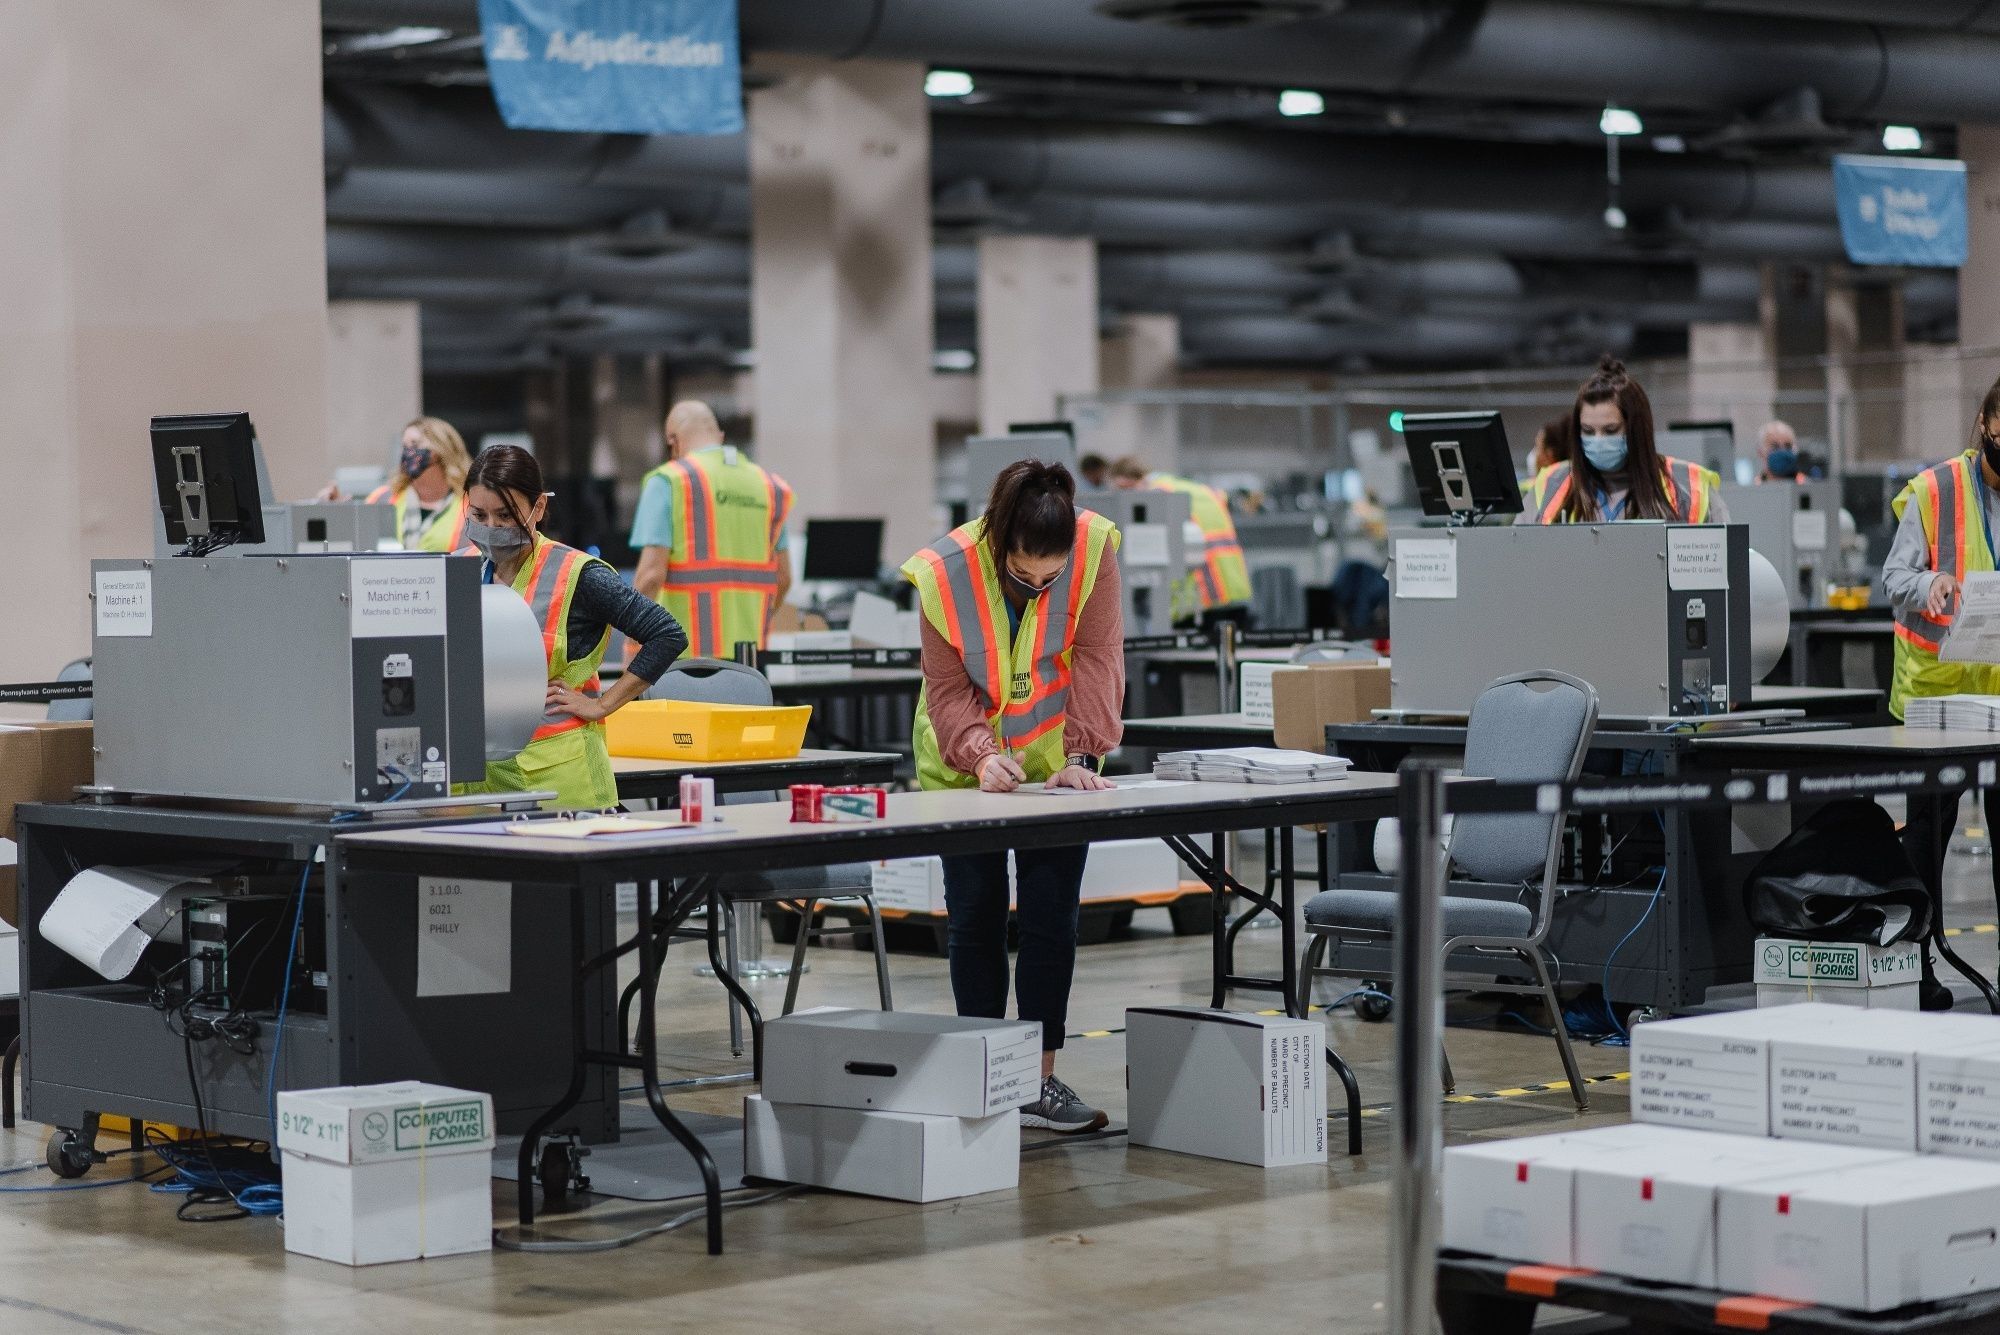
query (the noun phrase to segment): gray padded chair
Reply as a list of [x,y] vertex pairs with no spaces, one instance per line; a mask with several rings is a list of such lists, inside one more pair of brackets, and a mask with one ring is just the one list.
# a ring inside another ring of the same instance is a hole
[[[93,719],[93,700],[85,699],[49,701],[46,718],[50,721],[89,721]],[[93,672],[90,658],[75,660],[64,666],[55,679],[59,682],[93,681]]]
[[[1480,980],[1479,989],[1537,995],[1545,1000],[1575,1103],[1580,1110],[1588,1105],[1544,949],[1553,915],[1563,814],[1465,814],[1455,821],[1445,858],[1446,886],[1453,866],[1474,880],[1520,889],[1513,900],[1447,895],[1441,901],[1444,964],[1484,955],[1527,965],[1535,981]],[[1566,674],[1545,670],[1501,678],[1479,693],[1468,723],[1463,774],[1511,782],[1575,781],[1581,772],[1597,721],[1598,696],[1589,684]],[[1393,937],[1398,895],[1392,891],[1336,889],[1314,896],[1304,910],[1311,941],[1301,970],[1302,1004],[1309,1002],[1314,976],[1338,972],[1320,967],[1329,948],[1349,943],[1380,945]],[[1441,1065],[1446,1094],[1455,1085],[1448,1058]]]
[[[881,917],[873,896],[871,866],[866,862],[807,867],[717,876],[715,891],[725,907],[745,903],[797,905],[801,918],[783,1010],[788,1015],[795,1009],[800,977],[808,945],[837,935],[872,934],[881,1009],[893,1010],[890,977]],[[768,680],[756,669],[727,660],[696,658],[679,660],[642,698],[687,700],[746,705],[771,705],[774,698]],[[820,903],[833,900],[860,900],[868,916],[866,926],[828,926],[814,921]],[[739,801],[769,801],[777,799],[775,791],[739,795]],[[725,917],[726,930],[731,930],[731,964],[737,951],[730,917]]]

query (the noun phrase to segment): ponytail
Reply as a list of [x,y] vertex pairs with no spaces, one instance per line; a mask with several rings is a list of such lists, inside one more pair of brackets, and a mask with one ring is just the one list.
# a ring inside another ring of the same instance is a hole
[[1068,553],[1076,542],[1075,483],[1066,466],[1025,458],[1003,468],[994,481],[986,509],[986,535],[996,561],[1002,561],[1015,551],[1030,557],[1049,557]]

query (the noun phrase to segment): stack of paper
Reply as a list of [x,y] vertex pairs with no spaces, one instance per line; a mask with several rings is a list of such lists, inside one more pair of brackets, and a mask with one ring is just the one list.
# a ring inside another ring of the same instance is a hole
[[2000,695],[1955,694],[1941,697],[1912,698],[1906,702],[1906,725],[1915,728],[1924,728],[2000,732]]
[[1343,779],[1351,765],[1348,759],[1306,751],[1259,747],[1243,747],[1166,753],[1157,758],[1154,771],[1156,778],[1187,781],[1286,784]]

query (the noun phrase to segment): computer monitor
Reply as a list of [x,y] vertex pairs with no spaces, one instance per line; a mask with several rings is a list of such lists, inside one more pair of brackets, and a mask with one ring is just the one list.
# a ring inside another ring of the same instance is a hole
[[1522,499],[1500,412],[1489,410],[1446,413],[1404,414],[1402,432],[1424,515],[1474,523],[1490,515],[1520,513]]
[[247,412],[155,416],[150,424],[157,497],[169,544],[185,546],[184,555],[203,555],[236,543],[261,544],[266,540],[253,428]]
[[804,580],[873,581],[879,577],[882,560],[884,520],[878,518],[856,519],[814,519],[807,520],[803,575]]

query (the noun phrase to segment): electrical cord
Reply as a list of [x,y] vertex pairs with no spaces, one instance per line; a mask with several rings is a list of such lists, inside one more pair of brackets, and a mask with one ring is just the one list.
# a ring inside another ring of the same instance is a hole
[[[706,1216],[706,1207],[702,1206],[682,1212],[656,1225],[602,1240],[554,1239],[534,1242],[507,1235],[520,1232],[518,1225],[511,1229],[496,1228],[493,1232],[493,1242],[496,1248],[515,1252],[575,1254],[617,1250],[679,1229]],[[812,1189],[802,1185],[792,1185],[755,1196],[724,1199],[721,1206],[726,1211],[759,1205],[801,1194]]]

